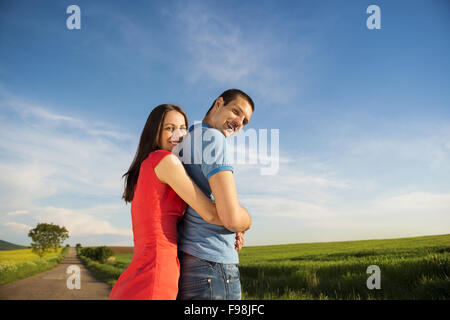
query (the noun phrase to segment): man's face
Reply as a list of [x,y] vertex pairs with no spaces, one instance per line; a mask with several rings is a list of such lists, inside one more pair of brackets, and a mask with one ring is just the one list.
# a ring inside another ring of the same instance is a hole
[[214,112],[211,118],[212,126],[216,129],[220,130],[227,138],[242,129],[250,120],[251,116],[253,112],[250,104],[242,97],[238,96],[238,97],[231,101],[225,106],[223,100],[221,97],[216,100],[216,104],[212,111]]

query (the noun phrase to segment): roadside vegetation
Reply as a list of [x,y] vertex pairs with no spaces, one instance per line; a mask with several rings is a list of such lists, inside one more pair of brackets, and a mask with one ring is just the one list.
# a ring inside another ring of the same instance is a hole
[[105,282],[112,287],[123,271],[126,267],[124,269],[116,267],[115,263],[115,257],[113,257],[114,253],[111,248],[105,246],[93,248],[89,247],[84,248],[78,243],[76,247],[78,256],[88,270],[90,270],[96,278]]

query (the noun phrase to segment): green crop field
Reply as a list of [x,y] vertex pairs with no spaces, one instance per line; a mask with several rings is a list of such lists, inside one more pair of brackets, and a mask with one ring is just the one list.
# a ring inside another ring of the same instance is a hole
[[33,253],[31,249],[5,250],[0,251],[0,284],[3,284],[28,277],[40,272],[50,269],[57,265],[64,257],[68,249],[64,247],[60,247],[56,252],[52,250],[48,252],[41,258],[37,255]]
[[[320,243],[256,247],[244,248],[240,255],[240,267],[244,298],[249,299],[450,299],[450,235],[397,239]],[[367,268],[373,264],[380,268],[381,289],[367,289],[367,279],[372,275],[367,273]]]
[[[450,299],[450,235],[440,235],[412,238],[300,244],[251,247],[244,247],[240,253],[240,267],[243,299]],[[107,267],[116,271],[101,277],[112,285],[131,261],[133,254],[129,254],[115,254],[115,261],[110,261]],[[380,289],[368,289],[367,281],[371,274],[366,271],[371,264],[380,267]]]
[[7,250],[0,251],[0,262],[7,263],[13,263],[17,264],[25,262],[33,262],[47,259],[52,258],[58,256],[61,251],[62,251],[63,247],[60,247],[56,253],[53,249],[50,251],[46,252],[42,258],[41,258],[36,254],[32,252],[32,249]]

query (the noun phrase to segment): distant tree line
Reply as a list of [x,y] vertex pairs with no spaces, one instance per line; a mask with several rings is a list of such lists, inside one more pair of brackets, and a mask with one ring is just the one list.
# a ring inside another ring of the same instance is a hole
[[102,246],[95,248],[85,247],[87,248],[82,248],[77,243],[77,247],[79,254],[90,259],[98,261],[102,263],[105,263],[108,258],[114,255],[114,253],[112,249],[106,246]]

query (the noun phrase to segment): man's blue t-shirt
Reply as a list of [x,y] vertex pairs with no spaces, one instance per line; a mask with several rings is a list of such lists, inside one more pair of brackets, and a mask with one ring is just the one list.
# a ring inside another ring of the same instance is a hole
[[[208,180],[212,175],[221,171],[228,170],[233,171],[225,137],[219,130],[215,129],[204,123],[199,123],[190,127],[188,132],[181,143],[176,146],[172,152],[179,157],[190,177],[205,194],[207,196],[214,200]],[[178,249],[184,252],[202,259],[220,263],[232,263],[237,264],[239,260],[237,252],[234,248],[235,238],[235,233],[228,230],[224,227],[211,224],[203,220],[199,214],[188,205],[185,214],[178,226]]]

